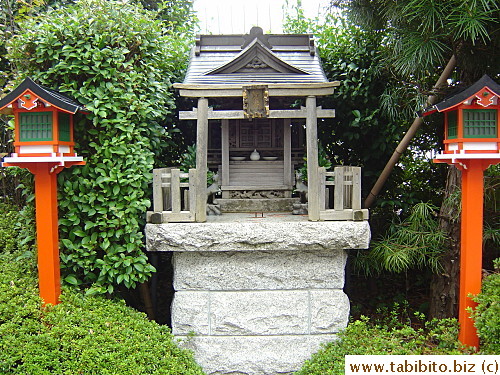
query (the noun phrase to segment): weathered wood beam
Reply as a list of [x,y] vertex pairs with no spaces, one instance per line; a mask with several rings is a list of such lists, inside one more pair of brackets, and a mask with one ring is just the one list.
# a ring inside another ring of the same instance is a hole
[[158,224],[173,222],[190,222],[194,221],[192,213],[189,211],[182,211],[178,213],[173,213],[169,211],[157,212],[147,211],[147,223]]
[[[208,110],[207,116],[209,120],[226,119],[243,119],[245,118],[242,110],[223,110],[217,111],[210,108]],[[305,107],[301,107],[301,109],[295,110],[270,110],[269,118],[286,119],[303,118],[307,118],[307,112]],[[316,109],[317,114],[317,118],[335,118],[335,109],[324,109],[320,106]],[[193,108],[193,111],[179,111],[179,120],[193,120],[197,119],[197,108]]]
[[153,210],[156,212],[160,212],[164,210],[164,205],[163,200],[164,198],[162,188],[162,174],[167,170],[163,169],[154,169],[153,172]]
[[[396,148],[365,200],[364,205],[365,208],[370,208],[373,203],[380,192],[383,186],[389,177],[394,167],[397,163],[401,156],[407,148],[420,127],[423,123],[423,117],[416,117],[405,135]],[[456,65],[456,59],[453,54],[433,88],[438,89],[447,86],[447,80],[453,71]],[[427,101],[423,108],[425,108],[437,102],[437,97],[435,94],[431,94],[427,99]]]
[[339,211],[343,211],[344,209],[344,186],[345,188],[344,179],[344,168],[335,168],[335,182],[334,205],[334,210]]
[[[311,95],[316,96],[323,96],[332,95],[335,87],[340,86],[338,81],[332,82],[312,83],[268,84],[269,96],[285,96],[302,97]],[[199,84],[191,84],[175,83],[174,88],[179,89],[180,96],[197,98],[204,97],[241,97],[243,85],[233,84]]]
[[345,209],[341,211],[334,210],[330,210],[320,211],[319,215],[321,220],[328,221],[342,221],[346,220],[351,221],[349,220],[357,221],[368,220],[369,216],[369,212],[368,209],[360,209],[356,210],[352,209]]
[[219,186],[224,186],[229,184],[229,123],[227,119],[222,119],[221,129],[222,133],[221,135],[222,139],[221,138],[222,158],[222,172],[219,176]]
[[180,213],[181,209],[181,200],[180,177],[180,170],[178,169],[172,169],[171,174],[171,183],[172,205],[172,214],[176,214]]
[[[215,111],[211,108],[208,108],[208,112],[207,114],[208,120],[234,119],[244,119],[243,112],[242,110],[227,110]],[[193,120],[197,119],[197,113],[198,111],[196,107],[191,111],[179,111],[179,120]]]
[[326,168],[324,167],[319,167],[318,170],[318,175],[320,186],[320,195],[319,199],[320,205],[320,211],[323,211],[327,209],[327,203],[326,196],[327,192],[326,183]]
[[197,123],[197,131],[196,154],[196,184],[195,182],[196,190],[196,211],[195,216],[197,222],[206,222],[206,200],[207,166],[208,134],[208,98],[198,98]]
[[287,185],[250,185],[246,184],[242,186],[234,185],[224,186],[220,186],[222,191],[229,190],[249,190],[247,191],[254,190],[289,190],[291,187]]
[[284,166],[284,181],[285,185],[293,186],[292,174],[291,153],[291,123],[290,118],[284,119],[283,126],[284,126],[283,139]]
[[308,210],[309,220],[314,221],[320,221],[320,201],[319,196],[320,194],[318,153],[317,122],[317,117],[316,96],[308,96],[306,100],[306,110],[307,114],[306,121],[306,134],[307,156],[308,197]]
[[197,199],[197,190],[195,182],[197,173],[196,169],[189,169],[189,179],[190,183],[188,199],[189,199],[189,210],[190,214],[189,216],[192,222],[193,221],[195,220],[196,205]]
[[361,209],[361,204],[362,206],[361,199],[361,167],[352,167],[352,187],[353,185],[352,192],[352,208],[353,210],[357,210]]

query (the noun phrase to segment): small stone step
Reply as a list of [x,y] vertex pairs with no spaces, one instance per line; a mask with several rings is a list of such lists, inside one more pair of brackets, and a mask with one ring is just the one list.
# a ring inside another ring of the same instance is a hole
[[221,213],[238,212],[292,212],[293,208],[293,205],[299,203],[300,199],[298,198],[273,198],[271,199],[268,198],[264,199],[217,199],[217,203],[220,207]]

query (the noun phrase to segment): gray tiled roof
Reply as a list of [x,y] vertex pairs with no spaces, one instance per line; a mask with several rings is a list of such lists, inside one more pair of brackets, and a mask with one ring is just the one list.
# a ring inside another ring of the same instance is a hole
[[195,85],[226,84],[254,84],[261,83],[268,84],[283,83],[287,84],[300,83],[323,83],[328,82],[315,49],[313,40],[311,35],[303,34],[280,35],[272,34],[262,34],[262,28],[253,28],[249,34],[241,35],[202,35],[198,37],[196,45],[192,50],[189,67],[183,83]]

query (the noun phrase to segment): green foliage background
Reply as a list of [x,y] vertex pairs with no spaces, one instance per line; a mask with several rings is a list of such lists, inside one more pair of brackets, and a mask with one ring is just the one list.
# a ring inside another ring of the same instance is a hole
[[[421,109],[425,98],[414,85],[397,79],[387,61],[387,39],[390,34],[387,30],[365,30],[346,18],[335,13],[327,14],[325,23],[305,18],[298,6],[294,13],[289,15],[286,27],[288,31],[314,33],[317,38],[317,45],[325,72],[330,81],[339,80],[340,84],[331,97],[326,99],[325,108],[335,108],[336,118],[318,121],[318,135],[334,165],[357,165],[363,168],[363,196],[366,196],[408,128],[416,110]],[[439,142],[436,129],[427,125],[414,141],[414,145],[395,167],[387,184],[370,211],[370,224],[373,238],[379,241],[371,245],[371,250],[353,253],[355,270],[361,274],[374,275],[383,272],[403,272],[415,267],[425,268],[430,264],[433,271],[438,270],[445,235],[435,230],[437,226],[434,206],[440,206],[445,169],[433,164],[427,153],[437,148]],[[398,233],[398,229],[408,229],[411,221],[411,229]]]
[[446,235],[439,227],[436,219],[438,208],[430,204],[421,202],[416,204],[411,210],[410,214],[403,222],[394,222],[385,236],[372,242],[369,251],[360,251],[353,261],[354,267],[360,273],[375,276],[385,272],[392,272],[397,273],[404,272],[410,269],[429,270],[435,273],[442,271],[440,259],[446,240]]
[[70,6],[51,9],[41,16],[20,23],[21,31],[9,43],[9,60],[23,73],[19,79],[29,76],[46,86],[60,90],[86,106],[89,115],[79,117],[75,126],[76,150],[88,163],[83,167],[74,167],[61,173],[59,180],[60,229],[62,270],[68,283],[91,288],[90,293],[113,292],[117,284],[130,288],[148,279],[154,270],[143,251],[143,227],[145,212],[149,206],[148,188],[155,159],[170,142],[171,128],[167,129],[161,124],[170,123],[175,106],[171,82],[180,78],[186,62],[192,23],[189,12],[183,22],[176,21],[175,25],[167,19],[156,19],[157,13],[148,11],[133,3],[103,0],[81,0]]
[[[318,136],[332,162],[333,165],[354,165],[363,167],[363,196],[367,196],[368,192],[407,129],[415,111],[420,108],[425,97],[410,84],[398,81],[385,59],[387,32],[383,30],[374,32],[364,30],[338,14],[333,13],[327,14],[325,22],[321,22],[317,19],[306,19],[300,7],[296,7],[286,20],[285,31],[303,33],[309,32],[314,34],[324,70],[330,81],[340,81],[340,85],[331,97],[325,98],[321,104],[327,108],[335,108],[336,114],[334,119],[318,119]],[[395,168],[386,188],[371,211],[372,225],[376,233],[378,226],[386,227],[395,210],[402,210],[404,215],[408,215],[412,206],[421,201],[429,201],[436,205],[440,204],[440,194],[436,194],[442,185],[443,177],[443,170],[433,165],[431,160],[420,155],[416,157],[417,150],[422,154],[435,148],[438,142],[435,129],[428,130],[419,137],[417,148]],[[426,175],[427,183],[421,184],[416,177],[418,172]]]
[[456,320],[452,319],[434,320],[426,323],[425,327],[416,329],[406,324],[395,324],[394,320],[388,323],[374,323],[365,317],[350,324],[346,329],[338,334],[339,339],[325,345],[321,350],[314,354],[310,360],[306,361],[302,368],[294,374],[299,375],[323,375],[344,374],[345,355],[448,355],[471,354],[463,351],[457,339],[458,327]]

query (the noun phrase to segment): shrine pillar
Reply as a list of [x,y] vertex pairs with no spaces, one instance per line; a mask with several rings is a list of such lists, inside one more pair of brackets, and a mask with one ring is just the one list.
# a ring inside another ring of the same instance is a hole
[[316,96],[308,96],[306,100],[306,134],[307,156],[307,168],[308,190],[308,213],[310,221],[319,221],[320,217],[320,189],[318,169],[319,165],[318,160],[318,149],[317,126],[317,117]]
[[203,97],[198,98],[197,123],[196,157],[196,214],[195,212],[196,222],[206,222],[206,201],[207,167],[208,132],[208,99]]

